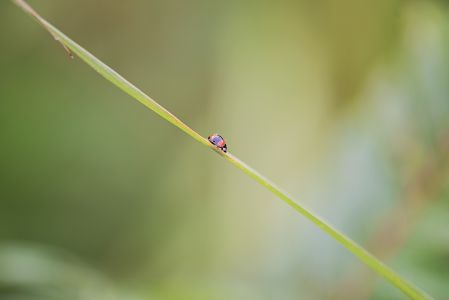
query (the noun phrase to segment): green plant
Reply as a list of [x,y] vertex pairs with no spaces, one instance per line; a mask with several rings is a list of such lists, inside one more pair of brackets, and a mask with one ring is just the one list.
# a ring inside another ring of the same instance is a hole
[[298,203],[294,198],[289,195],[265,177],[230,153],[224,153],[209,143],[210,142],[192,129],[147,95],[124,78],[65,35],[35,12],[24,0],[11,0],[26,12],[35,18],[55,39],[59,41],[72,58],[74,53],[95,70],[108,80],[145,106],[159,115],[164,119],[171,123],[205,146],[213,150],[229,162],[241,170],[277,196],[292,208],[307,218],[329,235],[339,242],[363,262],[379,274],[388,280],[412,299],[432,299],[427,295],[412,284],[407,281],[390,268],[377,259],[366,250],[341,232],[336,229],[314,213]]

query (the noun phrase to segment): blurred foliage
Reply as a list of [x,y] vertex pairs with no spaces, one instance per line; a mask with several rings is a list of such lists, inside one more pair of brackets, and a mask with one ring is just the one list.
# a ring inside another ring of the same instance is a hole
[[[79,1],[30,1],[49,20],[156,99],[205,136],[215,131],[227,138],[229,149],[262,171],[359,242],[364,243],[397,270],[438,299],[445,299],[449,293],[448,179],[449,127],[449,9],[445,1],[259,1]],[[345,250],[238,172],[124,95],[76,59],[70,61],[60,47],[34,22],[6,0],[0,3],[0,263],[0,299],[395,299],[404,299],[403,295],[358,264]]]

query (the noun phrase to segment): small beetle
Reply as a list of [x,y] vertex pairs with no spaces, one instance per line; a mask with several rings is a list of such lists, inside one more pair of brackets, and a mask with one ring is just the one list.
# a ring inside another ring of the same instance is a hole
[[227,146],[225,141],[223,137],[217,134],[213,134],[209,136],[208,139],[211,143],[220,149],[224,152],[226,153],[227,151]]

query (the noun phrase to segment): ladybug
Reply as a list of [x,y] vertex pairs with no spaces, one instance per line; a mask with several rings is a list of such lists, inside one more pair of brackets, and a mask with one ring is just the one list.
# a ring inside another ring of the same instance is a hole
[[217,134],[213,134],[209,136],[208,139],[210,142],[211,143],[221,150],[226,153],[227,151],[227,147],[226,142],[223,137]]

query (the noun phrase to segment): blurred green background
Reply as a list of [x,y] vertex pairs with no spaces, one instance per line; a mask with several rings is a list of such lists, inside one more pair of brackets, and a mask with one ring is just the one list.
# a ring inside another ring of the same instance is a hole
[[[449,19],[449,7],[445,1],[352,0],[290,1],[188,1],[176,0],[126,1],[80,0],[76,1],[29,1],[44,17],[205,136],[217,131],[227,139],[229,150],[287,190],[437,299],[449,299]],[[341,246],[243,174],[104,80],[78,59],[69,60],[61,47],[33,20],[8,1],[0,3],[0,299],[245,299],[405,299],[404,295],[360,263]]]

